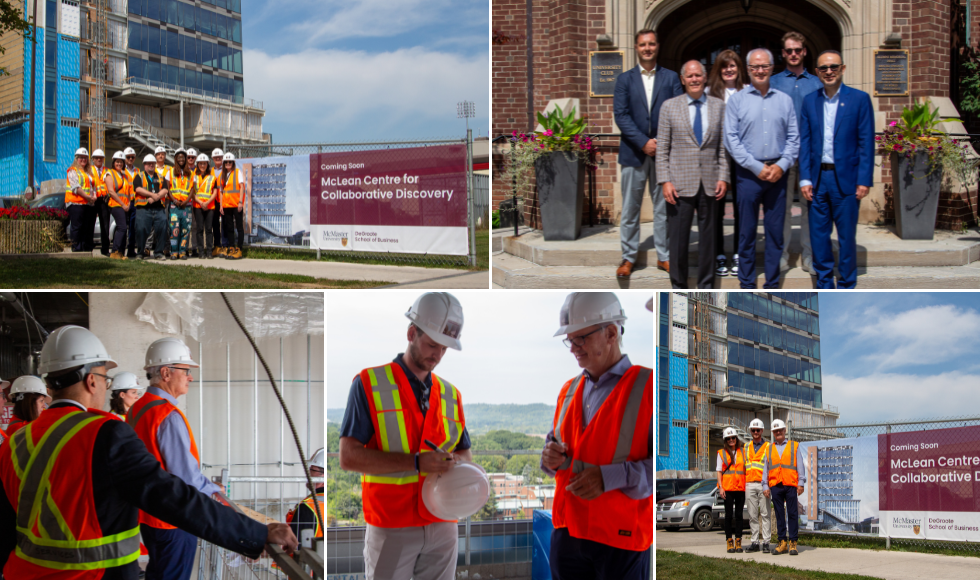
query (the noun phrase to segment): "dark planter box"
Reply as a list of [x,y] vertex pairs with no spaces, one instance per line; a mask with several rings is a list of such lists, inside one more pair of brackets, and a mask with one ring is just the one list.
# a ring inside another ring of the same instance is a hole
[[535,162],[536,181],[543,233],[545,241],[567,241],[577,239],[580,234],[584,201],[585,165],[574,153],[553,152],[538,158]]
[[940,166],[929,174],[932,169],[927,153],[918,151],[911,159],[899,153],[892,153],[890,157],[893,186],[897,233],[901,239],[915,239],[932,240],[934,235],[943,171]]
[[498,207],[500,222],[499,228],[512,228],[516,225],[523,225],[524,221],[522,212],[519,211],[518,205],[512,198],[501,201]]

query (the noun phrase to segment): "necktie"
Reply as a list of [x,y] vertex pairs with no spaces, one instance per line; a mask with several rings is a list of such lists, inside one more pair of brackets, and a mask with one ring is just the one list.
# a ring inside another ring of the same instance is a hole
[[693,130],[696,140],[699,146],[702,144],[702,117],[700,108],[703,103],[699,99],[692,102],[696,108],[695,119],[694,118]]

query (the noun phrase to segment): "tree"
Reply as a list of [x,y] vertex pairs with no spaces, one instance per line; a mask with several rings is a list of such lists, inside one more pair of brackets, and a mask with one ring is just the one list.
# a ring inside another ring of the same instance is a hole
[[475,521],[490,521],[495,520],[497,511],[495,493],[491,487],[489,499],[471,519]]
[[[22,14],[22,9],[19,3],[12,3],[5,0],[0,0],[0,36],[10,31],[28,40],[34,41],[34,34],[33,17],[23,18],[27,15]],[[0,68],[0,76],[5,76],[9,74],[5,69]],[[0,55],[5,52],[4,46],[0,45]],[[26,1],[23,5],[26,10]]]
[[540,456],[536,455],[516,455],[507,460],[505,467],[505,471],[514,475],[523,475],[525,466],[530,467],[530,483],[535,484],[539,480],[543,480],[546,476],[539,466]]
[[504,471],[507,459],[501,455],[477,455],[475,458],[475,462],[480,465],[489,473],[499,473]]

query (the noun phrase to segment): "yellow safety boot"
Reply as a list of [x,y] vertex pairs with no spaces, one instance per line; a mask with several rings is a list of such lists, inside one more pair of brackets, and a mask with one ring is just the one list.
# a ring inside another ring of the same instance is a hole
[[791,540],[790,542],[789,540],[789,554],[792,555],[798,555],[797,545],[797,541],[795,541]]
[[218,256],[220,253],[222,248],[215,246],[212,251],[211,256],[214,257]]
[[733,538],[729,538],[726,540],[727,544],[727,553],[734,553],[735,551]]
[[742,538],[738,537],[734,539],[735,545],[735,550],[733,550],[737,553],[743,553],[744,551],[742,547]]
[[786,554],[789,550],[787,540],[780,540],[777,548],[772,550],[772,555],[779,555]]

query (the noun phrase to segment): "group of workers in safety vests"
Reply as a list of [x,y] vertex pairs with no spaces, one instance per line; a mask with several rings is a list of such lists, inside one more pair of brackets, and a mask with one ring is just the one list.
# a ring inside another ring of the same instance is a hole
[[[304,529],[312,529],[316,537],[323,538],[323,486],[318,486],[319,513],[310,495],[290,512],[286,522],[262,524],[217,501],[222,488],[202,475],[195,437],[176,399],[187,392],[197,365],[185,343],[175,337],[154,341],[146,350],[144,370],[150,385],[143,393],[133,372],[106,373],[117,365],[93,332],[78,326],[62,326],[48,336],[41,351],[37,376],[19,376],[12,384],[0,380],[0,386],[14,404],[14,415],[0,445],[0,578],[4,580],[36,579],[55,580],[136,580],[140,575],[140,553],[149,556],[144,576],[149,580],[187,580],[191,576],[199,538],[253,559],[259,557],[268,543],[293,552]],[[311,476],[322,478],[324,454],[321,448],[311,458]],[[111,389],[110,412],[101,410]]]
[[[243,218],[244,203],[247,196],[247,183],[241,170],[237,168],[234,154],[215,149],[210,159],[205,153],[179,148],[173,153],[174,165],[167,164],[167,149],[158,146],[153,154],[145,155],[142,166],[136,164],[136,152],[131,148],[115,152],[108,167],[104,165],[106,155],[98,148],[90,157],[86,148],[76,150],[74,162],[67,170],[65,204],[69,216],[72,251],[93,251],[95,220],[100,219],[101,253],[113,259],[169,258],[175,260],[191,257],[241,259],[244,241]],[[115,233],[110,241],[110,216],[115,224]]]
[[[799,524],[798,497],[803,494],[806,480],[806,467],[798,442],[787,440],[785,423],[777,418],[771,423],[772,442],[763,439],[764,423],[756,417],[748,426],[753,439],[744,445],[733,427],[726,427],[722,434],[724,445],[718,452],[716,466],[719,495],[724,501],[727,553],[737,553],[763,551],[776,555],[798,555],[797,545]],[[747,501],[751,532],[751,545],[742,548],[743,511]],[[770,501],[775,515],[777,529],[778,545],[770,550],[771,520]]]
[[[560,327],[554,336],[566,335],[564,342],[583,371],[560,389],[554,423],[541,456],[541,468],[556,478],[550,560],[552,578],[559,580],[606,578],[646,580],[650,575],[650,550],[653,540],[653,419],[652,369],[632,364],[620,347],[626,316],[615,294],[606,292],[569,294],[559,314]],[[364,545],[365,577],[370,580],[449,580],[456,578],[458,522],[441,519],[430,512],[420,495],[427,478],[448,472],[457,462],[473,461],[460,391],[433,371],[449,348],[460,352],[464,309],[450,293],[434,292],[420,295],[406,313],[408,347],[391,362],[360,371],[354,377],[340,431],[340,468],[361,473],[363,512],[367,526]]]

